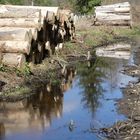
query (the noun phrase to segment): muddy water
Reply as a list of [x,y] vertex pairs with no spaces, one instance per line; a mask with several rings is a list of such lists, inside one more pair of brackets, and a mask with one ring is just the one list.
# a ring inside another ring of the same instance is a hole
[[118,99],[122,98],[122,93],[121,88],[127,85],[130,80],[137,80],[133,78],[122,74],[120,71],[123,67],[125,65],[132,62],[132,59],[128,60],[107,58],[97,58],[96,61],[78,63],[69,70],[68,69],[68,74],[64,78],[61,86],[57,86],[51,87],[47,85],[42,88],[43,89],[38,89],[38,92],[30,98],[14,103],[0,102],[0,140],[20,140],[24,139],[29,140],[33,139],[36,140],[59,140],[57,139],[66,140],[73,140],[77,139],[84,140],[98,140],[101,138],[95,133],[91,133],[90,130],[94,128],[98,129],[98,128],[111,125],[118,120],[122,120],[126,119],[124,115],[118,113],[116,107],[116,103]]

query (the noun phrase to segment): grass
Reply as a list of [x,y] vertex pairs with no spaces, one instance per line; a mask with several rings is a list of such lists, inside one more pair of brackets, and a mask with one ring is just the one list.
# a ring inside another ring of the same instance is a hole
[[102,26],[98,27],[100,26],[96,27],[95,27],[87,29],[80,31],[78,31],[78,35],[80,35],[82,39],[83,36],[83,41],[84,41],[83,45],[85,46],[94,47],[106,44],[110,42],[116,42],[116,39],[119,38],[126,38],[133,39],[137,36],[140,36],[140,28],[137,26],[136,26],[131,29],[128,27],[118,27],[120,26],[116,27]]

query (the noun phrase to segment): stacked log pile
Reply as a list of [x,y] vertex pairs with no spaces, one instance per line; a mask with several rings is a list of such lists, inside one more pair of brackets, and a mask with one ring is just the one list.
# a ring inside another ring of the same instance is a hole
[[93,24],[98,25],[118,25],[127,26],[131,26],[132,22],[131,13],[131,7],[129,3],[130,2],[123,2],[125,3],[120,3],[109,5],[95,7],[95,23]]
[[1,5],[0,8],[0,60],[0,64],[8,65],[9,66],[20,67],[24,66],[26,62],[32,62],[36,64],[41,62],[45,57],[55,53],[55,51],[63,47],[63,44],[65,40],[69,40],[73,38],[74,36],[75,29],[73,19],[70,11],[65,14],[63,10],[61,10],[57,7],[50,7],[28,6],[23,6],[5,5]]

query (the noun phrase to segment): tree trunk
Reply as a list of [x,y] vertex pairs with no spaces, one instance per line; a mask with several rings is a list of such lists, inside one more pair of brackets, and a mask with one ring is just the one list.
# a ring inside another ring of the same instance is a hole
[[31,48],[31,43],[30,43],[26,41],[0,41],[0,52],[7,53],[23,53],[29,55]]
[[2,64],[13,67],[21,68],[25,65],[26,59],[24,54],[12,53],[2,53]]

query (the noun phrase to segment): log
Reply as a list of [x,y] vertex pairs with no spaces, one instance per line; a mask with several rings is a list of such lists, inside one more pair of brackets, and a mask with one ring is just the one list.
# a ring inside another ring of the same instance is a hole
[[131,18],[130,15],[124,15],[110,14],[104,14],[100,15],[98,14],[96,18],[98,20],[105,20],[103,21],[110,20],[129,20],[130,22]]
[[3,18],[5,19],[0,18],[0,27],[18,27],[33,28],[37,28],[39,31],[41,28],[41,21],[38,20],[38,18]]
[[46,16],[46,20],[48,23],[53,25],[55,22],[55,13],[50,11],[47,11]]
[[116,25],[131,26],[132,23],[131,12],[130,4],[127,2],[123,2],[125,3],[120,3],[111,5],[99,6],[95,8],[95,25],[101,25],[105,24],[108,25]]
[[0,30],[0,41],[24,41],[31,42],[32,40],[32,30],[33,30],[35,29],[26,28],[22,28],[8,27],[1,27]]
[[121,13],[125,13],[130,12],[131,9],[130,6],[128,7],[120,7],[114,8],[112,7],[99,9],[95,9],[95,12],[100,12],[111,13],[116,12],[117,14],[117,12]]
[[38,29],[36,28],[28,28],[30,29],[32,34],[32,38],[35,40],[37,40],[38,34]]
[[46,50],[50,50],[50,41],[47,41],[45,44],[45,48]]
[[23,53],[29,55],[31,48],[31,44],[27,41],[0,41],[0,52],[7,53]]
[[0,8],[0,18],[39,18],[37,19],[41,20],[41,10],[39,9],[32,9],[24,7],[23,6],[19,8],[16,6],[12,7],[12,6],[5,5],[1,5]]
[[28,6],[14,5],[6,5],[6,7],[11,8],[20,9],[18,10],[23,9],[29,10],[27,9],[34,10],[41,10],[41,24],[43,25],[44,16],[45,18],[46,16],[47,11],[53,12],[55,15],[56,16],[57,16],[59,12],[59,7],[53,7],[39,6]]
[[[40,6],[28,6],[14,5],[6,5],[6,7],[10,8],[14,8],[25,9],[29,9],[34,10],[38,9],[41,10],[41,14],[44,18],[46,15],[47,11],[50,11],[55,13],[55,15],[57,15],[59,11],[59,7],[54,7]],[[3,6],[3,5],[2,4],[2,6]]]
[[13,67],[21,68],[24,67],[25,63],[26,63],[26,59],[24,54],[14,53],[2,53],[2,64]]
[[115,8],[119,8],[130,7],[130,3],[128,2],[121,2],[123,3],[119,3],[107,5],[99,6],[95,7],[95,9],[99,9],[112,8],[112,7]]

